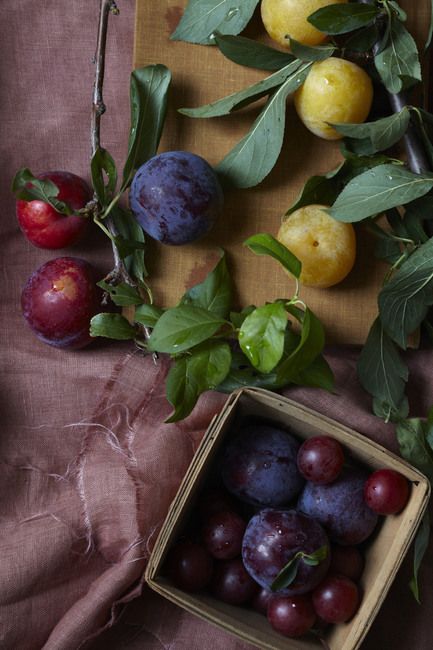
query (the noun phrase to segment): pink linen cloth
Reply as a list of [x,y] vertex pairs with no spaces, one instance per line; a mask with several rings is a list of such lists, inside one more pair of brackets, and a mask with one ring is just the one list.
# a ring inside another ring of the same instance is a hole
[[[0,60],[1,240],[3,246],[0,474],[0,647],[9,650],[74,650],[78,648],[169,650],[246,650],[248,646],[202,622],[150,592],[143,584],[143,571],[155,537],[179,483],[213,414],[221,408],[226,396],[210,392],[203,396],[194,412],[185,422],[169,425],[162,424],[171,409],[164,396],[164,380],[169,364],[163,357],[156,365],[128,345],[98,343],[80,352],[61,352],[38,343],[22,320],[19,303],[21,289],[30,272],[49,259],[65,254],[35,249],[25,241],[17,226],[9,183],[18,167],[27,166],[36,173],[52,169],[66,169],[88,178],[89,122],[98,0],[71,3],[66,0],[2,0],[3,29]],[[432,555],[430,551],[421,573],[422,607],[416,605],[406,585],[410,576],[410,559],[406,561],[363,647],[367,650],[381,648],[429,650],[433,645]],[[286,391],[289,396],[352,427],[395,450],[393,429],[370,414],[370,401],[356,381],[356,348],[331,348],[327,356],[337,376],[337,395],[297,388]],[[129,119],[128,94],[133,38],[133,0],[119,0],[120,16],[110,21],[104,98],[109,110],[103,120],[103,143],[120,164],[125,154]],[[412,415],[424,415],[433,402],[432,351],[408,354],[411,371],[410,396]],[[110,269],[110,250],[105,239],[97,233],[68,254],[85,257],[105,273]]]

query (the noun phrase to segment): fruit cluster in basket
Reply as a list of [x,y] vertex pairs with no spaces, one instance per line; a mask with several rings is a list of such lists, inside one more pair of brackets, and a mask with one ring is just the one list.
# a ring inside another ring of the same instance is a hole
[[406,478],[392,469],[380,469],[372,473],[351,459],[338,441],[330,436],[316,435],[301,443],[293,433],[271,423],[246,420],[231,435],[215,465],[216,471],[200,494],[189,524],[167,555],[163,571],[177,587],[188,592],[207,590],[216,598],[231,605],[248,606],[266,615],[273,628],[287,637],[299,637],[311,631],[319,633],[330,624],[344,623],[354,617],[363,596],[360,580],[363,572],[366,544],[378,527],[379,515],[392,515],[401,511],[407,503],[410,487]]

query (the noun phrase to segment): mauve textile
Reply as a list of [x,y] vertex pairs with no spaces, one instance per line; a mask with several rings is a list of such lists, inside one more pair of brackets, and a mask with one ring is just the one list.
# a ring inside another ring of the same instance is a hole
[[[81,352],[61,352],[37,342],[22,320],[19,303],[21,289],[30,272],[59,253],[36,249],[25,241],[17,226],[9,183],[15,171],[24,164],[36,172],[63,168],[88,178],[89,120],[98,1],[35,0],[3,0],[0,69],[1,224],[2,260],[2,352],[0,465],[0,647],[10,650],[101,648],[196,650],[246,650],[248,646],[180,610],[143,587],[142,578],[146,560],[170,502],[211,416],[223,405],[224,396],[208,392],[188,420],[175,426],[162,424],[170,409],[164,397],[164,380],[169,362],[162,358],[157,365],[127,345],[98,343]],[[421,576],[423,607],[417,606],[407,588],[411,562],[406,561],[364,645],[363,649],[430,650],[433,646],[432,556],[430,551]],[[132,54],[134,9],[132,0],[119,0],[121,15],[110,20],[104,97],[109,109],[103,119],[103,143],[119,162],[124,160],[129,117],[128,92]],[[290,396],[353,427],[395,450],[393,429],[369,414],[369,399],[358,386],[355,371],[357,350],[332,348],[327,355],[337,375],[337,395],[299,389],[288,391]],[[419,352],[408,355],[411,369],[411,405],[414,414],[424,415],[433,401],[432,352]],[[105,273],[110,269],[110,249],[103,237],[95,232],[86,242],[68,253],[87,258]]]

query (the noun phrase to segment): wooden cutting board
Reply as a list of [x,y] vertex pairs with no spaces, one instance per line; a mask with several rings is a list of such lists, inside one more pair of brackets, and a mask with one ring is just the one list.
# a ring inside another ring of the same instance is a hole
[[[226,196],[224,215],[210,234],[198,242],[180,247],[167,247],[151,241],[147,261],[156,303],[165,306],[174,306],[186,289],[202,280],[218,259],[218,247],[225,248],[235,287],[236,306],[258,305],[276,298],[289,297],[293,292],[293,283],[275,261],[262,257],[257,257],[243,246],[242,242],[254,233],[267,232],[276,235],[283,214],[296,198],[309,176],[328,172],[341,161],[338,144],[321,140],[309,133],[299,121],[289,97],[284,145],[278,163],[268,177],[256,188],[230,191]],[[217,164],[248,130],[258,112],[255,106],[225,117],[209,119],[192,119],[178,113],[176,108],[202,105],[243,88],[263,78],[268,73],[239,66],[224,58],[216,47],[195,45],[168,39],[187,4],[187,0],[136,0],[134,67],[160,62],[169,67],[173,76],[167,121],[159,151],[186,150],[203,156],[213,165]],[[376,261],[373,254],[374,240],[362,224],[357,224],[357,258],[354,269],[342,283],[330,289],[301,289],[301,297],[324,323],[329,343],[363,343],[377,312],[377,298],[387,267]],[[422,45],[428,28],[430,5],[428,0],[405,0],[400,3],[408,12],[408,27]],[[267,42],[258,11],[244,34]]]

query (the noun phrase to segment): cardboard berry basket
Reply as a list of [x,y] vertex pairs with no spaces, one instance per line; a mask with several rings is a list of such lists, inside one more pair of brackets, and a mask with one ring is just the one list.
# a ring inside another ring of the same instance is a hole
[[431,485],[422,474],[400,458],[355,431],[290,400],[261,389],[246,388],[232,394],[219,414],[212,421],[198,449],[170,508],[151,555],[145,575],[146,581],[152,589],[188,611],[260,648],[271,650],[292,650],[322,648],[320,641],[311,634],[302,638],[288,639],[273,630],[264,616],[248,608],[228,605],[205,593],[186,593],[175,587],[163,573],[163,565],[167,552],[183,531],[196,504],[197,498],[212,470],[219,451],[230,433],[244,418],[253,416],[280,424],[302,439],[321,434],[331,435],[344,446],[346,456],[373,471],[385,467],[397,470],[411,482],[410,498],[404,510],[396,516],[380,517],[377,530],[368,544],[365,556],[365,568],[360,583],[362,598],[358,612],[348,623],[330,626],[324,635],[331,650],[354,650],[359,647],[374,619],[386,595],[413,538],[429,499]]

